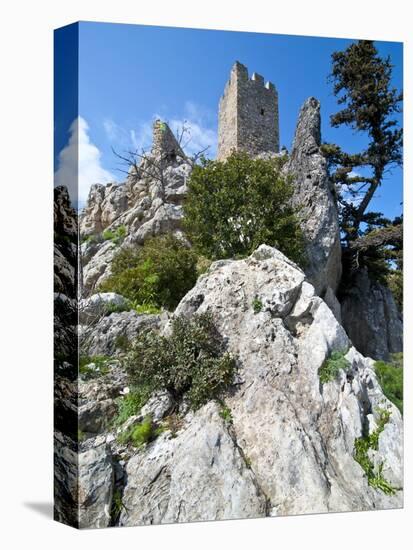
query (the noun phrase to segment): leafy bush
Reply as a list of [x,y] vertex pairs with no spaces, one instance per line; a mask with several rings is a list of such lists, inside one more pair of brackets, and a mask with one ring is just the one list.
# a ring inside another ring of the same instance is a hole
[[139,447],[152,441],[163,431],[163,428],[161,427],[156,428],[150,416],[146,416],[142,423],[133,426],[118,436],[119,443],[125,444],[130,443],[135,447]]
[[133,343],[130,351],[126,357],[126,366],[131,382],[137,386],[148,386],[151,391],[164,389],[168,390],[177,402],[185,396],[192,408],[196,409],[209,400],[218,397],[223,390],[232,382],[235,371],[235,361],[229,354],[225,352],[223,344],[215,327],[211,315],[207,314],[202,314],[189,320],[179,316],[172,321],[171,336],[163,336],[154,331],[147,331],[139,335]]
[[301,264],[304,262],[304,241],[297,217],[291,203],[293,188],[282,174],[281,169],[285,159],[277,158],[268,160],[260,159],[251,159],[246,153],[234,153],[225,162],[206,160],[194,167],[188,185],[188,193],[184,206],[184,223],[190,239],[198,252],[212,259],[219,259],[233,257],[244,257],[251,254],[261,243],[277,247],[291,259]]
[[81,356],[79,359],[79,373],[84,380],[89,380],[105,375],[109,372],[108,362],[112,359],[107,356],[100,355],[98,356]]
[[347,351],[334,351],[329,358],[327,358],[319,369],[318,373],[319,375],[320,381],[322,384],[326,383],[335,379],[337,375],[340,370],[346,370],[350,365],[349,361],[345,357]]
[[124,334],[119,334],[114,338],[114,343],[115,349],[122,351],[120,352],[125,352],[128,350],[130,343],[128,337]]
[[231,409],[226,405],[223,402],[221,405],[221,409],[219,413],[220,416],[226,423],[231,424],[233,420]]
[[123,248],[115,257],[112,263],[112,275],[100,285],[100,292],[116,292],[133,301],[135,306],[158,311],[162,307],[173,310],[185,294],[196,284],[197,272],[196,268],[197,258],[195,253],[184,245],[181,240],[170,234],[153,238],[146,241],[142,248]]
[[121,225],[113,231],[114,230],[107,229],[103,231],[102,236],[103,240],[110,240],[114,242],[114,243],[118,245],[119,244],[123,241],[127,234],[127,230],[125,226]]
[[[395,404],[403,415],[403,369],[396,363],[387,363],[383,361],[375,361],[375,371],[380,385],[384,394],[391,402]],[[400,362],[400,357],[396,357],[396,361]]]
[[380,490],[386,494],[391,495],[395,494],[397,488],[392,486],[384,477],[382,473],[384,465],[381,462],[376,469],[368,454],[370,449],[377,451],[378,449],[379,437],[390,418],[390,412],[386,410],[379,410],[379,418],[376,430],[373,431],[370,435],[366,435],[355,440],[354,445],[354,458],[360,465],[366,473],[368,484],[374,488]]
[[262,311],[263,306],[262,301],[257,298],[253,298],[255,299],[252,302],[252,307],[255,314],[256,314]]
[[114,426],[119,426],[123,424],[129,417],[139,414],[141,409],[149,398],[149,393],[146,388],[133,388],[129,393],[122,397],[118,399],[118,413],[114,421]]
[[105,304],[105,315],[108,316],[113,313],[118,313],[126,311],[128,311],[131,309],[128,305],[124,305],[113,303],[109,303]]
[[134,309],[137,313],[142,314],[157,314],[161,312],[161,308],[149,303],[139,304],[135,301],[131,301],[130,303],[133,310]]

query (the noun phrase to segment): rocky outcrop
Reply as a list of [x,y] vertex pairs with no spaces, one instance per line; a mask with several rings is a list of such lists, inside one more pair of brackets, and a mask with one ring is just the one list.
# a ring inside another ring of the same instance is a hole
[[[169,232],[182,235],[182,205],[186,190],[186,183],[192,168],[167,124],[158,120],[154,122],[152,151],[142,156],[139,163],[131,165],[127,179],[123,184],[94,185],[91,188],[86,206],[80,217],[80,231],[83,238],[94,235],[94,238],[82,245],[83,293],[86,295],[96,290],[99,285],[110,272],[109,267],[114,254],[119,247],[142,245],[147,238]],[[102,241],[101,233],[106,229],[115,232],[122,225],[126,230],[127,236],[120,245],[112,240]]]
[[307,242],[307,257],[308,261],[306,271],[309,281],[313,284],[318,295],[323,296],[329,287],[336,292],[341,276],[341,250],[337,209],[328,177],[326,160],[320,151],[321,135],[320,102],[314,98],[310,98],[305,101],[300,111],[290,158],[286,166],[286,172],[292,175],[294,190],[293,203],[298,207],[304,236]]
[[79,453],[79,486],[78,491],[79,503],[79,528],[97,528],[106,527],[110,524],[111,516],[110,514],[113,494],[114,474],[110,452],[105,442],[104,438],[97,438],[94,447]]
[[77,446],[75,442],[77,431],[77,390],[75,380],[77,376],[78,341],[77,336],[77,279],[76,272],[78,256],[78,223],[77,214],[71,204],[68,191],[64,186],[54,188],[54,355],[54,428],[55,432],[54,443],[54,515],[57,520],[70,525],[78,525],[77,506],[77,489],[78,473]]
[[113,292],[108,292],[104,293],[100,293],[94,294],[89,297],[79,301],[79,320],[81,324],[92,321],[101,316],[108,314],[113,308],[113,310],[117,309],[121,311],[128,308],[128,301],[122,296]]
[[80,227],[82,235],[86,236],[100,233],[118,219],[122,213],[126,211],[128,207],[128,198],[127,187],[114,183],[110,183],[105,185],[99,184],[92,185],[89,192],[87,203],[81,217],[81,223]]
[[125,342],[132,341],[141,331],[149,329],[158,329],[167,322],[168,317],[166,313],[158,315],[139,314],[134,310],[115,313],[100,318],[97,323],[86,326],[85,325],[80,328],[80,345],[82,354],[91,356],[98,355],[106,355],[110,356],[120,351],[120,340]]
[[356,348],[366,355],[375,359],[390,360],[390,354],[403,351],[403,326],[402,317],[395,302],[390,289],[369,278],[367,271],[363,269],[356,274],[350,288],[346,289],[341,301],[343,325]]
[[172,438],[167,434],[163,435],[146,452],[137,454],[131,458],[126,467],[127,481],[123,495],[124,508],[120,518],[120,525],[132,525],[245,518],[266,516],[266,498],[256,482],[253,472],[247,465],[241,451],[237,446],[219,413],[219,407],[214,403],[209,403],[195,415],[177,437]]
[[[246,517],[401,507],[402,495],[400,489],[390,496],[370,486],[363,470],[353,457],[355,440],[376,429],[380,411],[388,410],[389,419],[379,437],[378,451],[369,450],[377,468],[382,464],[384,477],[398,489],[402,486],[402,422],[400,412],[383,394],[376,378],[372,361],[357,352],[331,311],[306,280],[304,273],[278,251],[262,245],[252,256],[242,261],[216,261],[177,307],[176,315],[190,316],[207,311],[212,312],[219,332],[227,343],[228,351],[237,358],[238,370],[236,382],[224,398],[232,419],[223,421],[217,404],[210,402],[195,413],[187,413],[177,434],[166,432],[130,458],[126,465],[126,482],[123,493],[124,508],[120,517],[120,524],[129,525]],[[335,380],[321,385],[318,370],[334,350],[346,353],[348,368],[339,372]],[[262,306],[259,312],[251,304],[258,299]]]

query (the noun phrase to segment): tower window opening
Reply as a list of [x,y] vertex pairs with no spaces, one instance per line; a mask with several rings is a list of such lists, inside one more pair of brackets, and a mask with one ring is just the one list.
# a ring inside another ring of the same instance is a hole
[[264,110],[262,107],[260,110],[260,114],[263,115],[264,115]]

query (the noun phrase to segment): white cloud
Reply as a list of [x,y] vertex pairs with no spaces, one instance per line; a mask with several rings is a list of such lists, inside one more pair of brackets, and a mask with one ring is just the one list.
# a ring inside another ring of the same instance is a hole
[[86,201],[90,186],[95,183],[100,183],[104,184],[109,182],[116,181],[116,177],[102,166],[101,160],[102,154],[100,150],[91,141],[89,135],[89,127],[85,119],[79,116],[70,126],[70,135],[68,143],[62,150],[59,155],[58,169],[55,173],[55,185],[63,185],[68,188],[71,197],[77,197],[78,206],[82,206]]
[[186,101],[185,106],[184,117],[174,117],[168,122],[174,134],[179,133],[184,125],[188,128],[188,132],[183,141],[185,148],[185,152],[189,155],[195,154],[208,147],[207,156],[215,158],[217,149],[217,132],[212,122],[214,115],[208,110],[191,101]]
[[121,153],[132,149],[139,152],[150,149],[152,142],[152,127],[154,119],[160,119],[166,121],[175,135],[180,134],[184,125],[188,130],[183,139],[183,143],[185,146],[185,151],[188,155],[192,155],[208,147],[207,155],[215,158],[217,146],[217,136],[216,131],[211,123],[213,116],[207,109],[203,108],[191,101],[186,101],[183,116],[174,116],[170,118],[164,114],[160,113],[154,113],[151,120],[140,123],[133,129],[126,129],[119,125],[114,121],[110,119],[104,120],[104,128],[108,139],[112,144],[116,151]]

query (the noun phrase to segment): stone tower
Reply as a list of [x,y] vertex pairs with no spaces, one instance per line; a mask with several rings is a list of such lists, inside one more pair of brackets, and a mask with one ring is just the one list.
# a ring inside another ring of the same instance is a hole
[[232,67],[229,80],[219,103],[218,148],[217,160],[222,160],[229,156],[232,151],[244,151],[252,155],[256,155],[265,152],[279,152],[279,131],[278,94],[273,84],[268,81],[265,85],[262,75],[255,73],[249,79],[247,67],[237,61]]
[[177,157],[181,158],[185,158],[185,156],[173,133],[167,123],[158,119],[156,119],[153,124],[153,140],[151,152],[153,155],[169,162],[175,161]]

